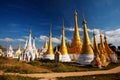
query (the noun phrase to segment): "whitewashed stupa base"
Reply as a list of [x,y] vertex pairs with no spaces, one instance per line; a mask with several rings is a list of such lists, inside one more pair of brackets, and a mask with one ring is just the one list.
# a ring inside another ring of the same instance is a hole
[[84,65],[90,65],[91,63],[94,59],[94,54],[80,54],[79,58],[78,59],[77,63]]

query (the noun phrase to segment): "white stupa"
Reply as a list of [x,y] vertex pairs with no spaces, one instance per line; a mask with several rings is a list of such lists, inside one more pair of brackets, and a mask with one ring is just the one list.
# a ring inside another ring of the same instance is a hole
[[[36,58],[36,50],[35,49],[37,48],[35,47],[35,41],[33,40],[33,45],[32,45],[32,37],[31,36],[32,35],[32,31],[30,30],[30,33],[28,39],[26,40],[25,46],[24,46],[24,49],[20,57],[20,60],[22,60],[22,61],[30,61],[30,60],[34,60]],[[33,47],[34,46],[34,47]]]
[[35,57],[32,59],[38,58],[38,54],[35,44],[35,38],[33,38],[33,54],[31,54]]
[[11,44],[7,50],[6,55],[8,57],[13,57],[14,52],[12,47]]

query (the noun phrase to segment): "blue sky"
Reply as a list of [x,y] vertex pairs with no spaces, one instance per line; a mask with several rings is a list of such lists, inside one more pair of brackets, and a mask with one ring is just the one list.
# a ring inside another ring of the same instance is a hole
[[120,0],[0,0],[0,44],[4,46],[5,47],[10,44],[15,48],[19,45],[18,44],[19,42],[22,46],[23,48],[25,41],[25,37],[29,35],[29,31],[31,28],[32,32],[32,36],[35,37],[36,37],[36,46],[41,48],[43,45],[45,37],[49,36],[49,32],[50,26],[52,23],[53,43],[54,46],[60,43],[60,41],[61,29],[63,20],[64,18],[65,29],[66,27],[65,33],[67,41],[71,42],[69,41],[72,39],[74,23],[73,19],[73,15],[75,8],[78,14],[78,19],[79,29],[81,38],[82,40],[82,32],[83,34],[82,27],[82,11],[84,11],[84,13],[87,23],[89,31],[90,37],[91,40],[92,38],[92,32],[93,26],[96,30],[96,31],[98,38],[98,42],[99,40],[99,30],[102,30],[104,34],[105,31],[108,38],[108,42],[110,42],[116,45],[120,45],[120,4],[119,6]]

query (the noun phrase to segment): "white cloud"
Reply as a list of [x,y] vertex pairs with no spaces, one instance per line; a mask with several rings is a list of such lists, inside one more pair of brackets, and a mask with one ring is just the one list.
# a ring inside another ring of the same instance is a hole
[[[109,43],[113,43],[112,44],[117,46],[120,45],[120,28],[117,28],[119,29],[106,31],[105,32],[107,39],[108,44]],[[99,44],[100,40],[100,34],[96,34],[97,41]],[[104,35],[102,33],[103,40],[104,42]],[[93,38],[92,37],[92,39],[93,39]]]
[[[47,36],[41,35],[40,35],[40,41],[44,41],[47,40],[48,42],[49,38]],[[55,37],[52,37],[52,42],[55,43],[60,43],[60,39]]]
[[11,42],[13,42],[15,40],[11,38],[3,38],[5,39],[0,39],[0,41]]
[[52,40],[54,43],[60,43],[61,41],[59,38],[53,37]]
[[[74,28],[70,27],[71,28],[65,28],[65,30],[70,31],[74,31]],[[94,30],[96,34],[100,32],[100,30],[98,29],[94,29]],[[88,32],[93,32],[93,29],[88,29]],[[79,31],[83,31],[83,29],[82,28],[78,28]]]
[[119,29],[108,31],[104,32],[109,35],[119,35],[120,33],[120,28],[117,28]]
[[41,35],[40,36],[40,41],[44,41],[49,39],[47,36]]
[[4,39],[0,39],[1,42],[15,42],[16,41],[25,42],[25,40],[23,39],[18,39],[6,38],[2,38]]
[[120,28],[119,28],[115,30],[107,31],[105,32],[107,36],[107,39],[109,43],[114,43],[116,45],[120,45]]
[[[61,35],[59,38],[55,37],[52,37],[52,41],[53,43],[57,43],[57,44],[61,43]],[[40,41],[45,41],[46,39],[48,40],[50,39],[46,36],[42,35],[40,35]],[[69,40],[69,39],[65,37],[66,41],[70,42],[72,40]]]
[[[74,28],[70,27],[71,28],[65,28],[65,30],[70,31],[74,31]],[[81,28],[77,29],[80,31],[83,31],[83,29]]]
[[21,42],[25,42],[25,40],[23,39],[16,39],[16,40]]

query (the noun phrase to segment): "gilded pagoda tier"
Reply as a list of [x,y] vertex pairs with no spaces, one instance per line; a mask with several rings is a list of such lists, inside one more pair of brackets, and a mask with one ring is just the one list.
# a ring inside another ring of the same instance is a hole
[[69,47],[68,50],[69,55],[70,54],[75,54],[73,53],[78,54],[80,54],[82,46],[80,44],[77,48],[76,46],[74,47]]
[[74,32],[71,45],[72,46],[68,47],[68,53],[73,54],[73,53],[80,54],[82,46],[82,44],[80,40],[79,29],[78,28],[78,24],[77,13],[75,9],[74,14]]

